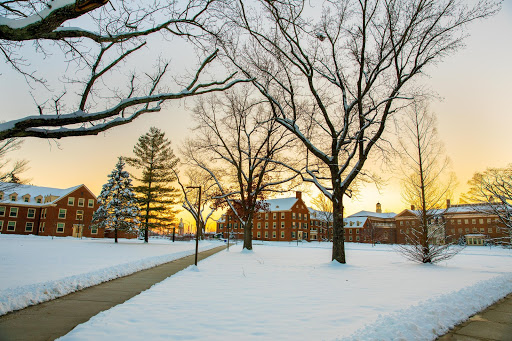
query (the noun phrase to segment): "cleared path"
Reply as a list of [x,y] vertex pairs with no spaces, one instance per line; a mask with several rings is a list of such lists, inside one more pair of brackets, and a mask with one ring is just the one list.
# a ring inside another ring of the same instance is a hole
[[461,324],[455,327],[448,333],[437,340],[439,341],[479,341],[483,340],[487,341],[491,340],[495,341],[512,341],[512,294],[509,294],[508,296],[487,308],[483,311],[473,316],[469,319]]
[[[21,340],[29,340],[33,341],[44,340],[53,340],[66,334],[79,324],[84,323],[100,312],[122,303],[163,280],[193,264],[194,264],[194,254],[145,270],[117,279],[113,280],[46,302],[17,311],[0,317],[0,341]],[[198,256],[199,261],[206,258],[226,248],[226,246],[221,246],[210,250],[200,252]]]

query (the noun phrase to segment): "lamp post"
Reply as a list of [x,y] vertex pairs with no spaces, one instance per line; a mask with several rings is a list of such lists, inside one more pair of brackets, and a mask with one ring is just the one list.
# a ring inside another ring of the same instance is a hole
[[195,189],[199,189],[198,206],[196,217],[196,239],[195,258],[195,264],[197,267],[198,251],[199,231],[200,229],[200,219],[199,214],[200,216],[201,194],[201,186],[187,186],[187,188]]

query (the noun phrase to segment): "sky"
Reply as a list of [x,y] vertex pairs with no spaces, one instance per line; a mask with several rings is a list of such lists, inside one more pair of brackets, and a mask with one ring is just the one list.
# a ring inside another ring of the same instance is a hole
[[[437,114],[439,135],[452,162],[452,169],[456,173],[459,184],[451,203],[458,203],[459,195],[467,189],[467,182],[475,172],[484,170],[488,167],[502,167],[512,162],[512,153],[510,131],[512,124],[512,107],[508,104],[511,93],[512,65],[509,58],[512,54],[512,2],[504,2],[501,12],[491,19],[474,23],[467,30],[466,47],[427,70],[427,75],[422,80],[423,84],[436,93],[440,99],[431,103],[430,109]],[[139,136],[147,132],[151,126],[160,127],[171,141],[176,153],[179,146],[191,133],[190,109],[194,100],[174,102],[159,113],[143,115],[131,124],[121,126],[95,136],[66,138],[59,140],[26,139],[21,149],[11,155],[11,159],[28,159],[30,168],[22,177],[29,179],[31,184],[48,187],[65,188],[84,183],[97,196],[115,164],[118,156],[129,156]],[[5,64],[0,67],[0,100],[3,120],[14,119],[34,113],[34,106],[24,79],[13,73]],[[380,175],[387,180],[387,185],[379,191],[372,184],[365,187],[358,199],[345,201],[346,212],[350,214],[363,210],[374,210],[377,202],[381,202],[383,211],[398,213],[409,206],[401,197],[399,181],[393,174],[383,171]],[[52,59],[48,58],[37,67],[47,72],[53,68]],[[175,49],[171,55],[179,69],[184,61],[184,55],[177,54]],[[192,222],[191,216],[182,215],[185,221]],[[318,192],[311,190],[311,196],[315,196]],[[379,169],[377,165],[367,165]]]

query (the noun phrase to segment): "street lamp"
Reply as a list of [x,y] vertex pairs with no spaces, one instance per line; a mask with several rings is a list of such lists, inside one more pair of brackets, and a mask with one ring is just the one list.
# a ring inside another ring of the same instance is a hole
[[195,189],[199,189],[198,206],[196,217],[196,239],[195,258],[195,264],[197,267],[198,251],[198,245],[199,237],[200,223],[199,216],[200,212],[201,196],[201,186],[187,186],[187,188]]

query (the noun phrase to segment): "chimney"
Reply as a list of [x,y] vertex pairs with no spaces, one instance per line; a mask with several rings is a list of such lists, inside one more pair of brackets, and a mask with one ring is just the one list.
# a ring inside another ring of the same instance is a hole
[[301,196],[302,192],[300,191],[296,191],[296,198],[298,199],[302,199]]
[[451,203],[450,199],[447,199],[446,202],[446,207],[449,208],[451,207]]
[[415,210],[415,205],[411,205],[411,210]]
[[381,206],[382,205],[378,202],[376,205],[376,213],[382,213]]

